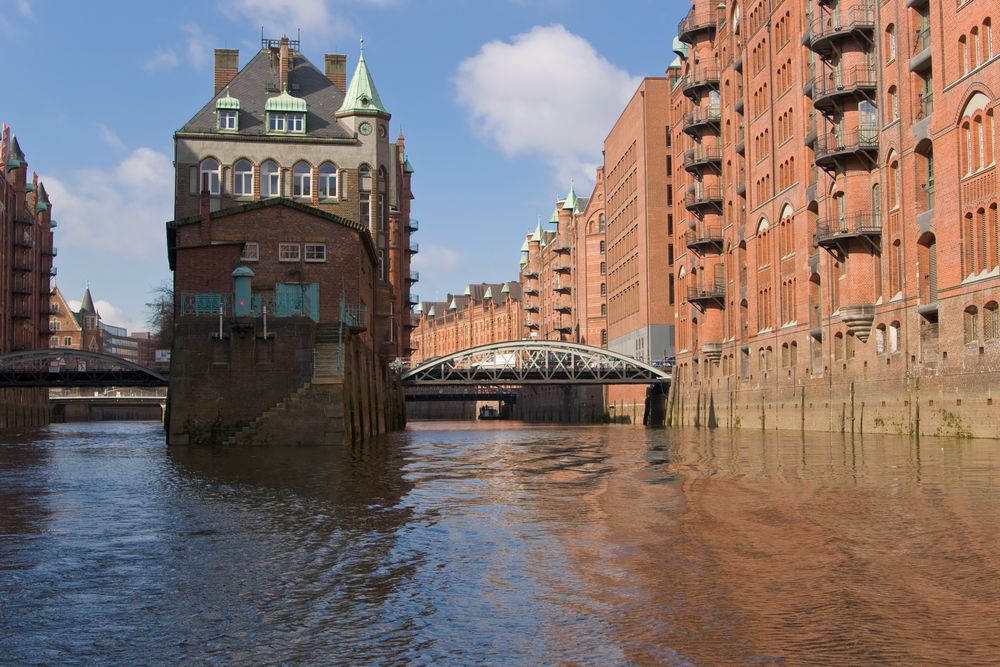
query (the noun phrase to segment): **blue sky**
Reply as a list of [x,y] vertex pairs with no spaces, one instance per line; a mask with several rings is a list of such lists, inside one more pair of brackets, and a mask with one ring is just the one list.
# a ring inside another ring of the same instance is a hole
[[172,134],[212,97],[213,47],[239,48],[241,67],[259,50],[262,25],[268,38],[301,31],[302,52],[321,68],[324,52],[347,53],[349,73],[357,62],[359,36],[365,37],[365,54],[383,100],[393,115],[393,136],[402,128],[415,172],[413,216],[420,220],[417,294],[429,301],[472,282],[514,280],[520,244],[540,216],[547,221],[555,200],[565,195],[573,178],[579,195],[589,194],[603,139],[642,76],[662,76],[673,55],[670,49],[677,23],[690,5],[683,0],[625,0],[616,3],[549,0],[217,0],[161,2],[122,2],[106,0],[0,0],[0,33],[7,67],[0,93],[0,120],[9,124],[50,193],[57,221],[58,283],[68,299],[78,301],[88,283],[105,321],[135,330],[147,329],[145,305],[156,285],[169,280],[163,223],[172,218]]

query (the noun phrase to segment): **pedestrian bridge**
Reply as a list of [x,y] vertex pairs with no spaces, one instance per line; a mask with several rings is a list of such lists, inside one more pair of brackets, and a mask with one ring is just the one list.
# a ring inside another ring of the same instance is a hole
[[472,348],[428,360],[404,373],[402,379],[404,386],[573,384],[584,385],[605,384],[645,384],[670,383],[672,373],[609,350],[575,343],[541,340],[519,340],[491,344]]
[[51,348],[17,352],[0,356],[0,387],[152,387],[167,386],[168,380],[165,376],[116,356],[65,348]]

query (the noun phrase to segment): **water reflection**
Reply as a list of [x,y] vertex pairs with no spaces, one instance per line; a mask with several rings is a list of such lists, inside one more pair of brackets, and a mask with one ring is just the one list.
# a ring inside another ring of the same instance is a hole
[[661,431],[623,426],[547,427],[498,422],[487,424],[422,424],[358,449],[166,450],[157,424],[61,425],[0,446],[0,655],[12,662],[316,662],[334,664],[985,664],[999,653],[1000,449],[995,442],[750,432]]

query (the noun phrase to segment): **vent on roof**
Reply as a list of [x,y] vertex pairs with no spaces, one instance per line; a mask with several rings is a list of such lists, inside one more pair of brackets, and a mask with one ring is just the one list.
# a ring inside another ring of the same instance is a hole
[[300,85],[295,83],[291,84],[291,91],[294,92],[298,92],[300,89]]
[[268,92],[279,92],[280,90],[276,83],[266,83],[265,86],[265,91]]

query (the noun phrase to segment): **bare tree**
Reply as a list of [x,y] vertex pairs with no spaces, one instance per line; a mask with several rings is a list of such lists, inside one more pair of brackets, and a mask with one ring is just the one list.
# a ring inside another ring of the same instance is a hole
[[172,345],[174,322],[174,309],[173,286],[163,281],[160,285],[151,290],[152,300],[144,305],[149,313],[148,321],[156,340],[157,347],[163,349],[170,349]]

